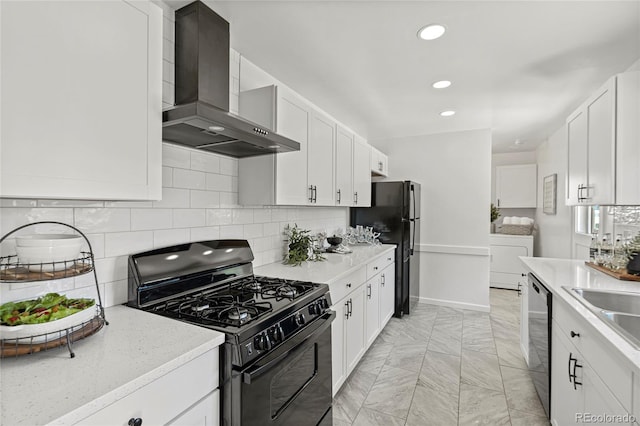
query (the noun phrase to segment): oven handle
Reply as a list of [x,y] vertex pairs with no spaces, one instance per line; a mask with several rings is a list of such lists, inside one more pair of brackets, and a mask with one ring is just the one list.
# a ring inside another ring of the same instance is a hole
[[335,318],[337,314],[332,310],[328,310],[313,324],[303,330],[273,352],[269,354],[263,359],[255,363],[249,370],[245,371],[242,375],[244,383],[249,384],[254,380],[271,369],[272,366],[278,363],[287,356],[291,356],[306,349],[311,343],[312,338],[328,329]]

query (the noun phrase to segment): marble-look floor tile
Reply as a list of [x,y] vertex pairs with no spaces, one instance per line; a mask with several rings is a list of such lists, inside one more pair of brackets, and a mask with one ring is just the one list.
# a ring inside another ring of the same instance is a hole
[[431,335],[427,349],[430,351],[460,356],[462,343],[461,336],[460,334],[452,334],[448,332],[434,329]]
[[491,323],[492,331],[495,338],[499,338],[508,340],[513,341],[519,341],[520,335],[519,327],[513,323],[506,320],[501,319],[497,319],[492,316]]
[[388,415],[371,409],[363,408],[358,414],[357,419],[353,422],[353,426],[402,426],[405,424],[405,420]]
[[510,425],[510,419],[503,391],[497,391],[485,389],[462,383],[461,386],[459,402],[460,406],[459,413],[459,425],[475,425],[506,426]]
[[364,407],[397,417],[406,419],[413,395],[417,380],[418,373],[392,367],[385,366],[379,374],[364,403]]
[[426,343],[415,343],[411,344],[403,343],[398,343],[396,347],[391,352],[385,364],[387,366],[404,369],[417,372],[421,369],[424,357],[427,350],[427,344]]
[[503,387],[501,374],[497,355],[471,351],[463,349],[462,352],[461,375],[461,383],[472,385],[488,389],[491,389],[503,392]]
[[441,392],[425,384],[419,378],[415,391],[407,419],[406,426],[422,426],[426,425],[435,426],[443,426],[456,425],[458,418],[458,393],[450,394]]
[[[348,415],[341,401],[338,398],[334,399],[332,406],[333,422],[333,426],[344,425],[351,425],[352,421]],[[339,395],[336,396],[339,397]]]
[[336,399],[340,405],[342,410],[345,412],[350,421],[354,421],[361,407],[367,396],[370,389],[377,378],[377,374],[373,374],[361,371],[356,374],[352,374],[343,385]]
[[522,353],[519,340],[515,341],[511,340],[511,339],[495,338],[495,343],[500,365],[523,369],[527,369],[528,367]]
[[490,328],[489,329],[466,326],[463,329],[463,334],[462,345],[463,349],[481,352],[496,354],[496,349],[492,332]]
[[358,364],[353,374],[357,372],[365,372],[378,375],[385,363],[387,358],[394,347],[394,344],[389,343],[385,343],[378,338],[371,346]]
[[513,409],[544,417],[545,414],[541,403],[528,370],[525,370],[503,366],[501,368],[505,393],[509,409]]
[[445,393],[457,396],[459,392],[460,376],[461,361],[460,357],[452,355],[428,351],[425,356],[421,371],[420,372],[419,381],[424,385],[440,393]]
[[516,410],[510,410],[511,426],[549,426],[550,422],[544,415],[540,416]]

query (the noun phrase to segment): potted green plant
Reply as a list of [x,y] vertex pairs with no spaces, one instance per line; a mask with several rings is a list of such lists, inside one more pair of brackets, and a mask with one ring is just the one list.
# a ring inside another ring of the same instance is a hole
[[640,275],[640,234],[638,234],[627,244],[625,248],[627,256],[629,259],[627,266],[627,273],[635,275]]
[[309,230],[299,229],[296,223],[294,227],[287,225],[283,233],[287,236],[288,250],[283,260],[283,263],[295,266],[299,266],[305,261],[321,261],[326,259],[319,253],[314,250],[313,245],[315,238],[311,235]]
[[495,230],[495,225],[494,221],[498,219],[500,215],[500,211],[498,207],[497,207],[492,203],[491,202],[490,211],[490,223],[491,221],[490,227],[490,231],[492,234]]

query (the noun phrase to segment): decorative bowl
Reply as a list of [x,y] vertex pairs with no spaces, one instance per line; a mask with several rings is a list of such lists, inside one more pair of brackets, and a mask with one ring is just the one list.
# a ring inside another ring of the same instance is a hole
[[337,236],[327,237],[327,242],[333,246],[336,246],[342,243],[342,238]]

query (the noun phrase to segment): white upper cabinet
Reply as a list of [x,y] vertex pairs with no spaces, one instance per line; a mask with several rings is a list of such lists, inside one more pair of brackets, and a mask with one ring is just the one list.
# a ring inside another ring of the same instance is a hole
[[353,205],[360,207],[367,207],[371,205],[371,178],[370,163],[371,147],[367,144],[365,140],[357,135],[355,135],[353,145]]
[[371,166],[371,174],[385,177],[388,176],[388,157],[383,153],[377,149],[371,146],[371,153],[370,157],[371,161],[370,168]]
[[327,206],[335,204],[334,177],[334,158],[336,135],[336,123],[331,118],[317,110],[312,112],[309,136],[308,165],[308,177],[307,181],[311,204]]
[[527,164],[525,165],[516,165],[500,166],[496,167],[496,185],[495,189],[496,195],[496,206],[503,208],[536,208],[537,204],[537,168],[536,164]]
[[105,2],[17,2],[0,2],[2,50],[0,161],[0,197],[29,198],[144,200],[161,198],[161,165],[162,51],[162,10],[150,2],[109,1]]
[[612,77],[575,112],[567,119],[568,157],[566,200],[568,205],[629,205],[640,204],[640,175],[638,171],[640,164],[640,150],[638,140],[640,133],[640,126],[638,118],[640,114],[640,72],[630,72]]
[[311,112],[309,106],[293,92],[285,88],[273,85],[241,92],[239,100],[240,115],[300,143],[299,151],[239,159],[239,200],[241,204],[260,205],[305,205],[309,203],[309,192],[307,188],[307,162],[309,129]]
[[640,75],[640,71],[621,74],[617,76],[616,130],[616,204],[623,205],[640,205]]
[[354,135],[340,125],[336,125],[336,156],[335,160],[336,172],[336,205],[347,206],[352,206],[354,202]]

